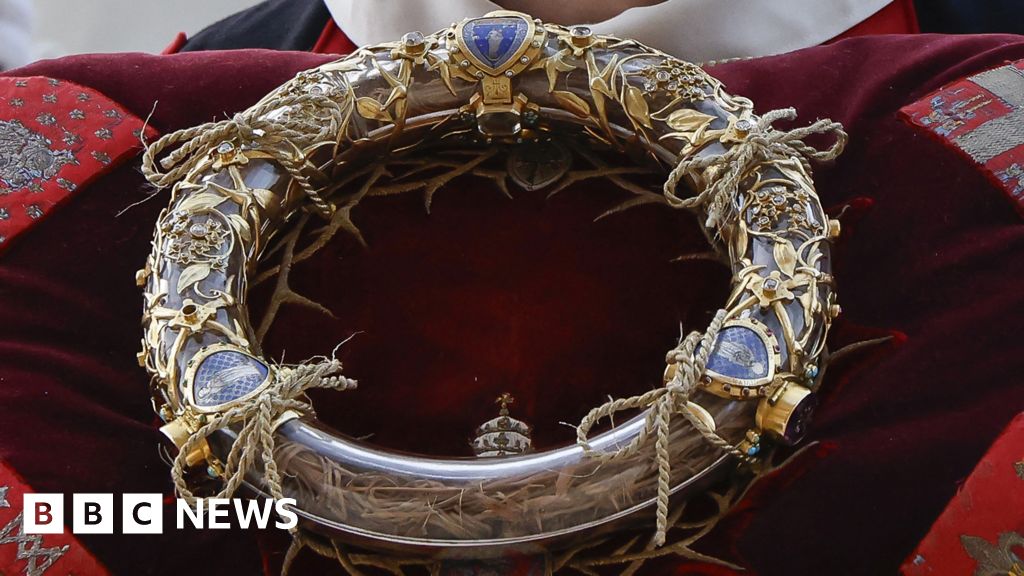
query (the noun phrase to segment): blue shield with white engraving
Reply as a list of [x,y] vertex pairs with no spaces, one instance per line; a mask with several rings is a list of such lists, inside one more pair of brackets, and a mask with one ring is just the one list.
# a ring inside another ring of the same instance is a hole
[[529,23],[521,17],[493,17],[470,20],[463,26],[462,33],[464,44],[475,58],[481,63],[493,70],[498,70],[510,62],[527,40],[527,36],[529,32]]
[[230,350],[219,350],[205,357],[199,365],[192,383],[194,401],[197,406],[207,408],[227,403],[243,397],[257,389],[267,380],[269,369],[267,365],[245,354]]
[[718,334],[714,348],[709,356],[706,369],[717,374],[738,380],[758,380],[769,376],[770,364],[769,352],[762,338],[752,329],[745,326],[726,326]]

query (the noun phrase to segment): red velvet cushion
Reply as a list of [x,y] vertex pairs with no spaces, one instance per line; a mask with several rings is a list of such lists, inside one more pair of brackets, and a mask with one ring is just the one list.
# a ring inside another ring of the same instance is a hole
[[[810,435],[832,447],[790,481],[762,494],[744,520],[726,526],[712,547],[762,574],[893,573],[991,441],[1024,402],[1020,378],[1024,354],[1015,333],[1024,316],[1017,280],[1024,269],[1024,229],[1004,196],[958,156],[896,119],[897,109],[950,80],[1024,55],[1020,37],[891,36],[848,40],[777,57],[722,65],[713,70],[733,92],[752,97],[760,110],[795,105],[804,123],[826,115],[844,123],[853,138],[837,165],[817,170],[817,183],[825,204],[874,202],[839,248],[837,273],[848,335],[861,325],[905,332],[907,343],[826,381],[825,400]],[[544,202],[540,193],[519,193],[510,201],[482,182],[465,178],[441,191],[428,217],[414,196],[368,201],[355,214],[371,246],[365,252],[340,239],[296,270],[295,288],[333,309],[338,321],[290,307],[267,341],[268,352],[294,360],[329,351],[339,339],[362,332],[341,350],[349,374],[362,380],[359,392],[317,396],[321,415],[354,435],[370,434],[382,444],[447,453],[460,450],[476,424],[493,413],[492,398],[504,390],[521,398],[515,412],[536,425],[539,443],[565,442],[571,435],[557,421],[572,421],[605,396],[656,386],[663,353],[677,335],[679,322],[696,329],[724,299],[727,276],[716,264],[667,262],[680,253],[705,249],[689,216],[646,207],[594,224],[589,221],[622,194],[591,182]],[[116,212],[147,192],[135,169],[125,166],[87,189],[0,259],[0,455],[39,490],[137,492],[170,491],[141,371],[135,363],[141,298],[131,279],[147,253],[153,222],[167,194],[114,218]],[[325,61],[320,56],[250,52],[78,57],[38,64],[14,73],[49,75],[93,86],[144,117],[158,98],[153,123],[165,133],[244,108],[299,69]],[[254,574],[259,568],[251,533],[168,533],[161,537],[82,538],[115,573],[173,574],[195,568]]]

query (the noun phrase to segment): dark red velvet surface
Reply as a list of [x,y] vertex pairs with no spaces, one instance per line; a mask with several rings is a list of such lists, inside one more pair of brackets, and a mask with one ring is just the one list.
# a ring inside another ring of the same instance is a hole
[[[754,495],[708,545],[757,574],[893,574],[998,432],[1024,404],[1021,276],[1024,271],[1024,228],[1001,192],[955,154],[897,120],[898,108],[957,77],[1024,56],[1024,39],[1015,36],[856,38],[787,55],[718,66],[713,71],[733,92],[753,98],[759,110],[795,105],[803,123],[826,115],[846,124],[852,143],[835,166],[818,169],[815,180],[826,205],[851,204],[861,211],[839,249],[837,273],[845,315],[836,340],[852,341],[869,326],[906,333],[906,341],[831,373],[810,438],[824,443],[795,473]],[[362,380],[359,392],[317,398],[321,415],[353,435],[373,434],[375,442],[424,451],[457,453],[476,424],[493,413],[492,398],[503,390],[517,395],[516,413],[535,424],[540,444],[566,441],[571,434],[556,422],[574,420],[605,396],[655,386],[664,352],[683,323],[696,329],[725,298],[726,274],[717,264],[668,262],[678,254],[705,249],[690,217],[647,207],[594,224],[589,221],[622,194],[591,182],[545,202],[541,193],[516,193],[511,201],[480,180],[460,179],[440,192],[428,217],[415,197],[367,201],[355,215],[371,246],[364,251],[341,239],[297,269],[295,288],[334,310],[337,321],[290,308],[267,340],[267,351],[294,360],[329,351],[339,339],[360,332],[341,352],[349,374]],[[135,362],[141,299],[132,277],[146,255],[155,217],[166,194],[115,219],[117,211],[147,194],[137,168],[126,165],[87,189],[0,259],[0,455],[39,490],[71,492],[169,492],[166,469],[146,394],[146,376]],[[242,109],[298,70],[325,61],[319,56],[252,51],[166,56],[89,56],[39,63],[16,73],[60,77],[97,88],[144,118],[159,99],[152,121],[164,133]],[[256,575],[262,567],[252,534],[210,532],[82,539],[115,574],[223,573]],[[658,563],[648,573],[693,573],[677,564]]]

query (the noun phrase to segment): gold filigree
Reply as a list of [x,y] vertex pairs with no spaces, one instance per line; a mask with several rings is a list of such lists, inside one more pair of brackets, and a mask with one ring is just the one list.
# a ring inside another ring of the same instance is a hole
[[225,260],[224,248],[228,238],[228,232],[225,226],[219,221],[211,218],[201,222],[185,211],[175,211],[164,227],[164,231],[167,235],[168,241],[165,253],[168,258],[182,265],[189,265],[197,263],[205,263],[216,269],[223,269]]
[[635,76],[639,77],[643,91],[648,94],[658,93],[667,95],[674,100],[679,99],[691,102],[704,100],[712,90],[712,85],[709,76],[697,65],[672,59],[659,64],[647,64]]
[[795,228],[812,228],[816,227],[808,218],[807,214],[812,198],[811,194],[801,187],[795,186],[791,181],[782,179],[768,179],[756,183],[746,195],[750,218],[755,230],[770,230],[777,227],[781,218],[786,218],[790,227]]
[[[696,210],[706,216],[705,231],[716,248],[729,253],[736,285],[726,310],[719,311],[701,343],[700,363],[691,334],[674,353],[678,370],[654,412],[647,400],[623,400],[648,411],[645,432],[655,439],[656,459],[630,451],[630,470],[657,467],[657,474],[644,479],[657,484],[658,543],[681,516],[668,517],[670,464],[684,446],[748,460],[760,449],[762,433],[784,434],[790,418],[802,417],[795,399],[811,394],[802,371],[824,349],[823,335],[837,310],[829,276],[824,273],[828,225],[811,187],[808,160],[833,158],[843,142],[823,152],[802,143],[802,136],[834,127],[820,122],[803,131],[777,132],[770,125],[785,114],[753,115],[750,101],[727,94],[722,85],[699,68],[629,40],[593,35],[588,29],[541,25],[523,15],[511,14],[528,22],[529,33],[512,58],[490,67],[469,57],[459,24],[433,35],[408,35],[400,41],[361,49],[345,58],[301,74],[249,110],[228,120],[166,136],[146,152],[143,170],[156,185],[172,186],[172,211],[162,215],[152,254],[138,279],[147,287],[143,362],[153,375],[155,406],[165,419],[179,421],[190,401],[181,397],[179,364],[195,358],[197,343],[213,338],[250,351],[247,335],[262,339],[285,304],[299,304],[330,315],[329,309],[293,291],[290,285],[292,266],[315,253],[341,230],[364,242],[351,213],[365,197],[422,192],[427,211],[437,191],[460,175],[483,176],[508,196],[507,173],[498,165],[500,147],[552,136],[564,125],[579,126],[575,133],[614,151],[644,154],[650,161],[629,167],[610,164],[587,146],[575,147],[584,164],[553,184],[552,193],[591,178],[607,178],[632,195],[603,215],[654,202]],[[772,422],[763,430],[729,424],[717,427],[696,417],[687,419],[700,433],[668,448],[669,417],[689,402],[719,330],[743,328],[766,343],[772,382],[735,382],[738,392],[707,386],[706,391],[758,401],[757,422]],[[583,554],[567,556],[560,566],[590,574],[610,563],[619,566],[663,553],[694,554],[685,535],[680,546],[658,550],[637,538],[620,546],[620,563],[582,561]],[[434,513],[451,502],[435,500],[401,508],[425,511],[427,526],[475,538],[473,519]],[[256,329],[250,328],[244,297],[248,285],[277,275],[269,307]],[[643,181],[650,171],[674,166],[663,189],[653,189]],[[277,225],[301,209],[296,225],[266,248]],[[327,223],[305,244],[303,237],[312,213],[323,215]],[[279,256],[279,264],[252,279],[256,258]],[[263,165],[271,166],[276,183],[263,190],[245,183],[261,181]],[[349,567],[356,567],[356,558],[333,546],[333,554]],[[405,153],[430,147],[433,156],[425,162]],[[256,404],[228,404],[244,419]],[[431,91],[410,96],[411,87],[432,82]],[[461,152],[437,152],[457,142],[466,144]],[[279,492],[282,478],[274,476],[267,485]],[[688,185],[699,193],[690,199],[681,191]],[[236,483],[246,470],[229,468]],[[772,396],[785,387],[788,401]],[[271,415],[263,414],[269,439]],[[438,101],[416,100],[428,93]],[[310,372],[307,386],[318,386]]]
[[758,299],[759,305],[763,308],[767,308],[777,301],[793,301],[794,295],[791,289],[795,287],[797,283],[790,279],[784,279],[779,271],[773,271],[767,276],[763,277],[759,277],[751,283],[750,289]]

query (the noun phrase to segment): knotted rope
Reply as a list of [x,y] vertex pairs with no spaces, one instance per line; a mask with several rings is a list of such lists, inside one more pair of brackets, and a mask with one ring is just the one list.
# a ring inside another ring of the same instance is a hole
[[[664,544],[668,527],[668,508],[671,485],[671,454],[669,450],[670,423],[673,415],[681,415],[709,442],[723,451],[745,461],[748,456],[712,430],[686,406],[705,370],[707,361],[726,316],[726,310],[719,310],[704,333],[691,332],[667,356],[668,363],[677,365],[674,377],[662,387],[638,396],[612,400],[590,411],[577,428],[577,442],[589,454],[603,458],[621,458],[635,454],[646,442],[651,433],[655,434],[655,457],[658,465],[657,524],[654,542],[658,547]],[[715,229],[722,223],[744,180],[754,168],[767,162],[797,158],[805,170],[810,171],[810,160],[825,161],[835,159],[842,151],[849,137],[840,124],[829,120],[819,120],[808,126],[788,131],[775,130],[771,124],[780,119],[793,120],[797,111],[789,108],[769,112],[763,115],[743,141],[719,153],[683,159],[670,173],[664,186],[664,193],[671,206],[707,212],[707,229]],[[641,432],[627,445],[614,452],[595,454],[589,445],[588,436],[593,426],[602,419],[622,410],[649,409]],[[680,181],[687,177],[700,178],[711,166],[717,169],[701,192],[695,196],[680,199],[676,192]],[[820,150],[804,143],[802,139],[812,134],[834,133],[836,141],[828,149]]]
[[224,486],[215,498],[229,498],[234,494],[258,460],[262,464],[265,483],[274,499],[283,499],[281,476],[274,458],[274,430],[277,419],[288,410],[306,414],[312,410],[309,403],[302,399],[306,390],[319,388],[343,391],[355,388],[357,382],[341,375],[341,363],[333,358],[318,362],[279,367],[271,385],[255,397],[242,402],[219,414],[213,415],[210,420],[193,433],[183,445],[174,460],[171,473],[177,493],[191,504],[196,500],[185,478],[187,455],[200,448],[203,442],[214,433],[237,424],[242,425],[226,459],[223,475],[225,479]]
[[[296,90],[289,84],[254,106],[223,121],[207,123],[168,134],[147,146],[143,155],[141,169],[148,181],[157,188],[166,188],[186,178],[205,158],[209,152],[225,141],[240,146],[244,144],[256,144],[286,170],[309,198],[317,211],[323,215],[330,215],[332,208],[313,186],[304,170],[306,164],[305,151],[319,144],[335,142],[344,123],[346,108],[351,107],[350,98],[337,99],[338,90]],[[158,162],[156,158],[169,149],[168,154]],[[300,76],[299,81],[308,80]]]
[[[841,124],[827,119],[821,119],[805,127],[784,131],[773,129],[772,124],[778,120],[791,120],[796,118],[796,110],[791,108],[768,111],[757,122],[754,129],[739,143],[730,147],[720,154],[713,154],[684,159],[671,171],[664,185],[664,193],[670,205],[678,208],[703,209],[707,214],[707,229],[715,229],[723,222],[733,199],[738,194],[740,185],[752,169],[766,162],[796,158],[806,171],[810,172],[810,160],[827,161],[835,159],[845,147],[848,137]],[[719,170],[696,196],[681,198],[677,195],[678,184],[686,177],[700,178],[710,166]],[[834,135],[835,141],[828,149],[820,150],[803,142],[804,138],[813,134],[830,134]]]
[[[705,369],[707,361],[726,316],[726,310],[718,310],[705,333],[693,332],[682,339],[678,346],[668,352],[666,360],[677,365],[674,377],[662,387],[634,397],[612,400],[591,410],[582,420],[577,429],[577,442],[590,455],[601,458],[613,459],[631,456],[644,446],[651,434],[655,434],[655,457],[658,465],[657,526],[654,543],[659,546],[664,544],[667,530],[671,475],[671,454],[669,448],[670,423],[673,416],[681,415],[708,441],[722,450],[743,459],[745,455],[726,440],[712,430],[697,416],[688,409],[687,403]],[[614,452],[596,454],[589,445],[588,437],[591,430],[601,419],[612,416],[622,410],[649,409],[640,433],[627,445]]]

